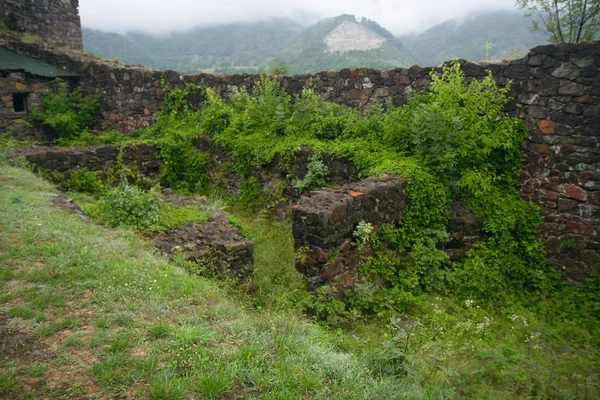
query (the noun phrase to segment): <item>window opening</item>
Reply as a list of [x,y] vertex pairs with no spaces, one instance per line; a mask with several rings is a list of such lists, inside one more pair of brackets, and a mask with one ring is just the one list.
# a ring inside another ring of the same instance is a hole
[[27,93],[15,93],[11,96],[13,96],[13,104],[14,112],[17,113],[26,113],[27,111]]

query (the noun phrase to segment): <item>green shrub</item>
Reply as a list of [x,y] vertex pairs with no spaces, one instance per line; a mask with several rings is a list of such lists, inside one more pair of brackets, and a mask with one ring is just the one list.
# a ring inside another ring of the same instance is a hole
[[95,115],[99,106],[98,100],[88,96],[83,95],[81,88],[71,89],[68,83],[59,79],[57,79],[50,84],[50,90],[44,93],[41,102],[41,108],[32,108],[30,115],[33,120],[40,123],[49,128],[55,134],[57,139],[72,139],[78,137],[96,124]]
[[105,191],[105,186],[100,179],[98,172],[88,170],[85,168],[72,171],[68,179],[63,182],[63,186],[70,191],[84,192],[96,195],[102,195]]
[[207,222],[209,218],[209,212],[201,212],[197,206],[193,205],[179,206],[171,205],[163,200],[157,186],[153,187],[149,190],[144,190],[128,183],[127,179],[123,177],[119,185],[107,191],[105,195],[101,197],[96,205],[91,206],[91,213],[101,222],[112,227],[131,227],[142,232],[157,232],[175,228],[191,222],[198,223]]
[[329,184],[330,176],[330,170],[316,154],[310,157],[307,173],[303,179],[299,179],[294,182],[293,186],[301,193],[313,190],[327,186]]
[[148,191],[144,191],[135,186],[129,185],[126,180],[118,186],[108,191],[98,202],[96,210],[94,213],[102,222],[110,226],[116,227],[121,226],[133,227],[140,230],[155,232],[161,229],[162,216],[161,211],[165,206],[158,190],[154,188]]

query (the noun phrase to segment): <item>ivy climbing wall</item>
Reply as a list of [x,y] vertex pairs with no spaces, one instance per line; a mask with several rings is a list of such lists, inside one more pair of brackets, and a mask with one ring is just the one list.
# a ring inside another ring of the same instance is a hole
[[[540,206],[544,222],[540,234],[546,246],[550,262],[561,268],[567,281],[577,284],[583,282],[592,270],[600,271],[600,144],[600,41],[591,43],[537,46],[525,57],[506,64],[479,65],[465,62],[462,69],[469,80],[485,77],[487,70],[502,86],[512,82],[510,96],[516,99],[505,108],[507,112],[523,120],[531,132],[525,146],[527,160],[522,171],[522,196]],[[153,124],[162,99],[163,84],[169,87],[181,87],[187,82],[210,87],[227,99],[236,88],[252,86],[259,76],[246,74],[218,76],[208,74],[188,75],[170,71],[157,71],[137,66],[127,66],[94,59],[80,54],[61,52],[0,38],[0,45],[81,74],[81,85],[87,93],[101,97],[101,122],[111,128],[126,132]],[[414,66],[386,71],[367,69],[347,69],[335,72],[323,72],[311,75],[283,76],[278,78],[290,94],[298,94],[310,84],[326,99],[350,107],[368,108],[377,101],[385,105],[403,105],[412,93],[426,89],[430,82],[429,74],[440,69]]]

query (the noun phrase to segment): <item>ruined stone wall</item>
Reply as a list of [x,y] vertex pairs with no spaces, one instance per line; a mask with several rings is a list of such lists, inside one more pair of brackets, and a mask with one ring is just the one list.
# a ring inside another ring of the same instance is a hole
[[[531,131],[525,147],[528,157],[522,175],[522,196],[540,206],[544,221],[541,231],[551,262],[561,267],[570,282],[581,282],[592,269],[600,270],[600,170],[600,42],[589,43],[540,46],[534,49],[524,58],[505,64],[480,65],[466,62],[462,67],[468,79],[483,78],[488,70],[502,84],[512,81],[510,95],[516,99],[506,108],[509,113],[522,119]],[[63,54],[22,43],[3,42],[5,46],[26,55],[41,58],[49,63],[81,73],[81,84],[88,93],[101,96],[103,122],[109,127],[126,131],[151,125],[160,106],[162,96],[161,79],[170,87],[181,87],[187,82],[212,87],[226,98],[238,87],[252,87],[258,76],[245,74],[229,76],[216,76],[208,74],[188,75],[170,71],[156,71],[140,67],[117,65],[79,56]],[[434,68],[413,67],[382,71],[363,68],[277,78],[292,95],[296,95],[311,82],[316,91],[328,100],[347,106],[366,108],[376,100],[386,104],[400,105],[405,103],[410,94],[427,88],[430,82],[429,74]]]
[[[368,246],[360,247],[354,234],[360,222],[368,222],[375,230],[385,224],[397,226],[406,205],[406,179],[391,176],[385,176],[381,178],[369,178],[360,182],[343,185],[337,188],[320,190],[301,197],[297,204],[292,207],[292,214],[294,245],[296,253],[296,268],[307,278],[310,290],[325,284],[331,284],[342,292],[352,288],[359,279],[359,266],[363,261],[362,256],[372,256],[372,251]],[[451,261],[458,261],[472,245],[483,238],[482,221],[466,210],[464,204],[455,200],[447,227],[449,237],[443,248]]]
[[[108,165],[116,163],[122,146],[118,144],[110,144],[82,147],[25,147],[14,150],[12,154],[15,157],[22,157],[31,164],[42,169],[63,172],[85,168],[89,170],[98,171],[106,170]],[[135,164],[140,173],[149,176],[157,173],[161,163],[158,158],[159,150],[153,145],[140,143],[124,146],[122,153],[122,162],[127,165]]]
[[[24,139],[39,138],[38,134],[26,121],[28,107],[39,105],[41,101],[39,91],[47,88],[50,80],[28,76],[24,73],[20,72],[14,72],[10,73],[0,74],[0,132],[10,128],[13,136]],[[22,100],[25,105],[25,111],[16,114],[13,102],[15,94],[25,96]],[[14,123],[19,120],[24,121],[21,123]]]
[[397,177],[388,176],[381,178],[370,178],[358,183],[345,185],[337,188],[313,192],[301,198],[292,210],[294,245],[296,251],[303,253],[296,259],[296,268],[308,278],[310,288],[312,289],[330,282],[345,288],[352,286],[358,278],[358,266],[361,260],[352,249],[353,233],[360,221],[364,221],[375,226],[386,224],[395,224],[401,216],[406,205],[405,180]]
[[61,46],[65,45],[77,50],[83,50],[81,26],[78,8],[79,0],[0,0],[0,20],[9,30],[38,36],[44,41]]

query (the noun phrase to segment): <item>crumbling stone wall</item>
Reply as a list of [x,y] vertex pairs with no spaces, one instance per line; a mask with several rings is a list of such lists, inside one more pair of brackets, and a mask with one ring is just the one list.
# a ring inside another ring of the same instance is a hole
[[[343,292],[351,288],[358,279],[358,268],[362,261],[361,255],[371,255],[369,248],[356,249],[354,233],[361,221],[370,223],[375,229],[385,224],[396,226],[406,206],[406,179],[391,176],[380,178],[369,178],[358,183],[347,184],[337,188],[320,190],[302,197],[292,210],[294,246],[296,253],[296,267],[308,280],[309,288],[313,289],[325,284],[332,284]],[[461,259],[472,245],[483,238],[482,227],[482,220],[467,211],[463,203],[456,201],[453,205],[447,229],[450,235],[443,248],[452,262]]]
[[[26,147],[17,149],[11,154],[15,157],[23,157],[26,161],[39,168],[47,170],[54,170],[62,172],[84,168],[95,171],[104,170],[108,164],[117,162],[121,149],[121,145],[116,144],[81,147]],[[156,146],[140,143],[124,146],[122,152],[122,162],[127,165],[135,164],[142,174],[148,176],[157,173],[161,163],[158,158],[159,152]]]
[[170,256],[181,254],[188,260],[198,263],[205,272],[230,275],[240,279],[252,275],[254,262],[254,242],[244,239],[237,229],[228,222],[224,214],[219,214],[212,217],[209,222],[198,224],[191,223],[165,232],[154,239],[155,245],[162,252]]
[[[531,131],[525,147],[528,157],[522,175],[522,196],[540,206],[544,222],[540,234],[546,245],[550,262],[560,267],[570,282],[579,283],[593,270],[600,270],[600,241],[598,237],[600,222],[600,175],[599,166],[600,138],[600,42],[553,45],[536,47],[524,58],[505,64],[482,65],[464,62],[463,69],[468,79],[483,78],[488,69],[500,84],[512,83],[510,95],[516,100],[506,107],[509,113],[522,119]],[[161,79],[170,87],[181,87],[187,82],[211,87],[226,98],[238,87],[252,87],[258,76],[246,74],[218,76],[208,74],[188,75],[170,71],[156,71],[140,67],[116,65],[73,54],[60,53],[28,44],[11,42],[0,38],[0,43],[22,54],[44,59],[48,63],[81,73],[81,84],[88,93],[101,96],[103,122],[108,126],[125,132],[152,124],[160,107],[162,94]],[[402,105],[413,92],[426,89],[430,82],[429,73],[439,69],[415,66],[385,71],[364,68],[278,78],[291,95],[297,95],[311,81],[315,90],[328,100],[347,106],[367,108],[376,100],[386,104]]]
[[9,30],[38,36],[45,41],[60,46],[65,45],[77,50],[82,50],[83,46],[80,20],[78,8],[79,0],[3,0],[0,4],[0,20]]
[[[10,128],[14,136],[21,139],[41,139],[41,134],[37,131],[31,128],[26,122],[27,112],[15,113],[13,101],[13,94],[20,94],[26,96],[26,107],[37,106],[41,103],[40,91],[47,89],[49,81],[51,80],[29,76],[23,72],[6,72],[0,74],[0,131],[4,131]],[[23,123],[14,123],[21,119]]]
[[395,224],[401,216],[406,205],[405,180],[397,177],[388,176],[381,178],[369,178],[359,183],[345,185],[337,188],[312,192],[302,198],[292,209],[294,246],[298,254],[296,258],[296,268],[308,278],[310,288],[315,288],[333,280],[344,287],[350,286],[357,280],[360,258],[353,253],[352,248],[353,233],[361,220],[376,226],[384,224]]
[[535,202],[540,206],[543,219],[541,234],[547,249],[550,263],[561,267],[567,280],[572,283],[582,283],[592,270],[600,271],[600,138],[600,41],[592,44],[566,44],[537,47],[516,65],[509,77],[516,79],[514,91],[517,96],[515,115],[524,120],[531,132],[526,147],[528,158],[522,173],[522,194],[525,199]]

